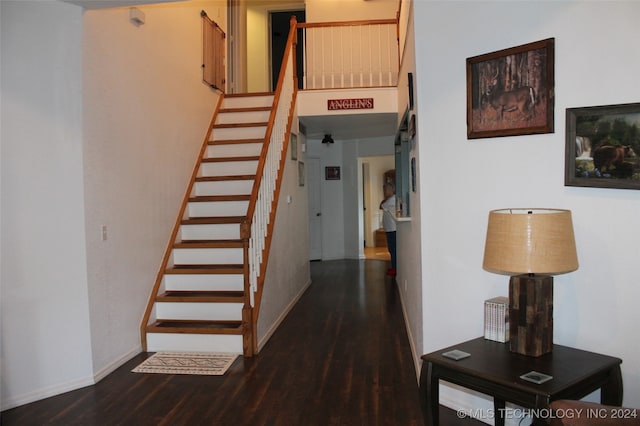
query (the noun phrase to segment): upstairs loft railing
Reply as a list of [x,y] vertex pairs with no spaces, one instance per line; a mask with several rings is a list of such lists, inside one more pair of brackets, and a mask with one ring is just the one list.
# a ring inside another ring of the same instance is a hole
[[302,35],[304,42],[304,89],[329,89],[397,86],[399,67],[399,40],[397,19],[381,20],[320,23],[298,23],[297,27],[303,29]]
[[[279,77],[274,96],[274,104],[267,128],[265,140],[258,167],[247,214],[250,228],[249,251],[249,276],[251,303],[254,309],[253,314],[254,327],[258,317],[263,286],[276,212],[292,122],[297,92],[297,84],[295,58],[296,38],[296,19],[292,17],[290,30]],[[254,347],[257,352],[257,344],[254,340]],[[253,339],[257,337],[254,328]]]

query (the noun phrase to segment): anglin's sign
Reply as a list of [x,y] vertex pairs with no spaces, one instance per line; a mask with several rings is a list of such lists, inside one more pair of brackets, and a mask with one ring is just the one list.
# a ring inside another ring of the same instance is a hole
[[341,110],[364,109],[374,109],[374,98],[356,98],[354,99],[332,99],[328,100],[328,110]]

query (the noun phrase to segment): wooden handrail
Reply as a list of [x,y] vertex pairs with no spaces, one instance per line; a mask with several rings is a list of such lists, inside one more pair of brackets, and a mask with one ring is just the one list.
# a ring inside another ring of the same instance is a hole
[[147,351],[147,343],[146,330],[160,285],[170,257],[172,252],[172,248],[175,243],[186,208],[199,170],[200,164],[208,145],[218,112],[222,104],[225,95],[221,92],[217,104],[198,156],[195,163],[191,176],[188,187],[186,191],[175,223],[160,266],[156,278],[153,288],[150,294],[140,327],[141,337],[141,342],[143,351]]
[[[265,134],[265,141],[262,148],[259,162],[257,167],[256,178],[253,186],[250,200],[247,211],[247,220],[251,226],[251,221],[255,212],[255,206],[257,201],[260,185],[264,171],[264,166],[269,146],[277,109],[284,81],[285,72],[285,68],[281,67],[274,97],[272,109]],[[296,30],[297,24],[294,16],[291,17],[292,24],[285,49],[282,63],[286,63],[290,54],[293,41],[296,35]],[[289,135],[287,134],[285,144],[288,143]],[[297,84],[296,91],[297,93]]]
[[[269,211],[269,221],[267,228],[264,246],[262,250],[262,259],[259,269],[256,294],[253,308],[254,352],[258,349],[256,328],[259,315],[266,271],[277,210],[280,191],[290,136],[297,93],[297,80],[295,71],[295,57],[290,58],[297,42],[297,20],[292,16],[289,36],[285,49],[281,68],[274,96],[274,101],[265,139],[265,145],[270,143],[278,107],[285,82],[286,68],[287,61],[293,61],[293,80],[292,85],[293,89],[291,102],[288,111],[287,121],[282,150],[280,154],[278,170],[275,184],[274,195]],[[262,179],[268,148],[263,147],[259,168],[252,193],[252,199],[248,208],[247,219],[249,223],[249,229],[254,226],[253,221],[256,203],[259,195],[260,183]]]
[[324,22],[302,23],[297,23],[297,28],[318,28],[327,27],[350,26],[379,25],[398,24],[398,19],[380,19],[378,20],[366,20],[344,21]]

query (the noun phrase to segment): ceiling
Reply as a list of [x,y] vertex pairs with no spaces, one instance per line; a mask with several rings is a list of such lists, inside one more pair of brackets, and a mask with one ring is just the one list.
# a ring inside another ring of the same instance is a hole
[[[190,0],[62,0],[62,1],[80,6],[86,9],[95,9],[130,6],[129,7],[147,4],[152,4],[185,1],[192,1]],[[287,6],[299,8],[304,8],[305,4],[304,0],[247,0],[248,6],[258,6],[263,7],[267,5],[271,7],[276,6]]]
[[395,137],[398,126],[398,113],[370,113],[368,114],[349,114],[299,117],[299,119],[306,127],[306,137],[310,139],[321,139],[326,134],[331,134],[335,140],[346,140],[388,136]]
[[165,3],[169,2],[184,1],[186,0],[62,0],[62,1],[80,6],[86,9],[95,9],[108,8],[130,6],[136,6],[146,4]]

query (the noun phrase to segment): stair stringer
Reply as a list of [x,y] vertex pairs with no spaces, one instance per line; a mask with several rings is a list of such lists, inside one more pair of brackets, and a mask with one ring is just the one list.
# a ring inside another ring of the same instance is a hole
[[[229,145],[260,144],[260,149],[264,145],[267,123],[254,122],[260,112],[272,116],[273,94],[256,94],[264,104],[248,108],[222,108],[226,100],[243,97],[222,95],[217,104],[164,255],[141,324],[141,338],[143,350],[209,350],[233,352],[241,350],[244,356],[254,356],[255,324],[249,285],[248,244],[250,233],[247,217],[247,209],[255,182],[255,175],[246,175],[252,168],[247,162],[253,163],[257,170],[260,154],[242,152],[239,156],[229,155],[230,149],[223,150],[220,157],[215,157],[215,147]],[[241,307],[240,312],[228,321],[202,308],[206,303],[222,303],[231,298],[232,303]],[[242,164],[242,176],[219,176],[215,166],[224,163]],[[229,140],[243,128],[257,129],[262,126],[266,127],[262,132],[251,130],[251,140]],[[233,282],[231,290],[212,290],[209,278]],[[202,343],[213,335],[225,335],[223,349]],[[232,190],[225,190],[236,181],[252,180],[251,185],[236,190],[244,193],[234,195]],[[251,122],[235,123],[223,113],[238,114],[244,111]],[[169,334],[180,335],[188,347],[167,343]],[[188,305],[201,316],[211,316],[205,320],[191,318],[190,313],[180,310]],[[208,264],[217,252],[224,253],[224,262],[220,264]],[[217,229],[210,237],[201,238],[202,232],[212,232],[213,227]],[[228,209],[240,209],[236,216],[230,215]],[[224,216],[209,216],[220,210]],[[163,314],[175,317],[159,319]],[[232,340],[235,334],[242,342]],[[222,194],[215,191],[223,187]],[[228,129],[236,129],[231,134]]]

